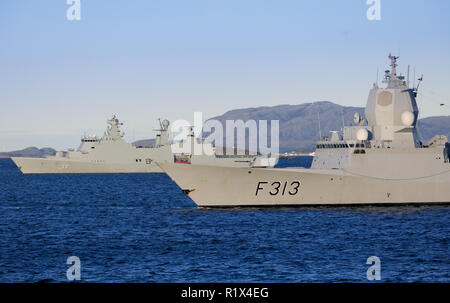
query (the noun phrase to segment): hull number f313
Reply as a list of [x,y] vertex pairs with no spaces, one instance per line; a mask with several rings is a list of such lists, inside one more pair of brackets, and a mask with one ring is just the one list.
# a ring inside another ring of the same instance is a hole
[[265,193],[273,196],[282,195],[280,196],[289,195],[295,195],[299,193],[300,181],[275,181],[271,182],[263,181],[259,181],[256,188],[256,196],[260,195]]

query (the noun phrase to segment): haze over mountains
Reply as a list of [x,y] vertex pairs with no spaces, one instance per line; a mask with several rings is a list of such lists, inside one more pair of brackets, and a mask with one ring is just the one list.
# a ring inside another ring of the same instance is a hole
[[[245,108],[232,110],[225,113],[223,115],[211,118],[220,121],[225,131],[225,120],[243,120],[244,122],[248,120],[279,120],[279,136],[280,152],[296,151],[297,152],[310,152],[314,150],[315,142],[320,139],[319,132],[319,120],[321,136],[328,136],[332,130],[341,130],[343,125],[351,125],[353,122],[353,116],[356,111],[362,116],[364,116],[364,108],[343,106],[327,101],[319,101],[321,102],[307,103],[296,105],[281,105],[269,107]],[[418,120],[418,129],[422,142],[427,143],[435,134],[443,134],[450,138],[450,116],[436,116]],[[33,147],[19,151],[0,153],[0,157],[21,156],[41,157],[54,154],[56,150],[49,148],[40,149]],[[154,143],[154,139],[147,139],[133,142],[134,146],[149,146]],[[225,133],[223,142],[226,142]],[[74,142],[75,146],[79,142]]]

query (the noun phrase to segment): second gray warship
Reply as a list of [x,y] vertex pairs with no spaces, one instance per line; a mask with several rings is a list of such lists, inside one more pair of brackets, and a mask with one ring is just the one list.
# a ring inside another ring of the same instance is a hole
[[115,115],[111,119],[107,120],[108,126],[102,138],[94,136],[82,136],[80,145],[77,150],[71,149],[64,151],[57,152],[55,156],[51,156],[44,158],[16,157],[12,157],[13,161],[24,174],[43,174],[66,173],[154,173],[163,172],[156,164],[155,160],[163,162],[173,162],[173,156],[171,152],[168,137],[168,129],[169,123],[166,119],[160,123],[160,128],[156,138],[155,144],[151,147],[137,147],[123,140],[124,134],[120,129],[121,124]]
[[[189,136],[185,142],[179,144],[184,145],[189,145],[188,153],[181,155],[173,152],[168,134],[169,120],[160,121],[160,128],[156,130],[158,132],[154,145],[150,147],[134,146],[123,139],[124,134],[120,129],[121,124],[115,115],[111,119],[107,120],[108,126],[102,138],[94,136],[82,137],[80,145],[77,150],[72,149],[57,152],[55,156],[49,156],[45,158],[19,157],[12,157],[13,161],[24,174],[61,174],[84,173],[163,173],[163,170],[155,162],[169,163],[180,162],[188,164],[196,164],[239,167],[272,166],[276,163],[266,156],[248,155],[232,155],[228,156],[216,154],[215,149],[210,143],[203,142],[197,142],[196,138]],[[212,150],[212,154],[193,155],[191,151],[195,150],[195,144],[200,145],[199,150]]]
[[419,112],[416,101],[417,88],[411,88],[403,76],[397,74],[397,57],[390,55],[391,69],[386,71],[384,81],[388,86],[381,88],[375,83],[369,93],[364,119],[355,113],[355,125],[344,127],[341,136],[335,131],[330,139],[317,142],[316,150],[311,168],[233,168],[196,165],[186,166],[169,163],[157,163],[198,206],[210,207],[260,206],[342,205],[395,204],[450,203],[450,148],[447,137],[443,135],[437,135],[425,144],[419,140],[416,127]]

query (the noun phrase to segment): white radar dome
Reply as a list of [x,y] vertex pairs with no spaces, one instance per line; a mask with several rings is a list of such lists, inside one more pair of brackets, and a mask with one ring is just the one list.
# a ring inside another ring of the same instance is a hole
[[368,131],[366,129],[362,128],[363,129],[359,129],[356,134],[357,140],[362,141],[364,141],[368,139]]
[[358,114],[360,113],[355,112],[354,115],[354,123],[356,124],[360,123],[361,119],[360,115]]
[[414,121],[414,117],[413,113],[409,112],[410,111],[406,111],[401,114],[401,120],[403,124],[403,125],[408,126],[412,126],[412,125]]

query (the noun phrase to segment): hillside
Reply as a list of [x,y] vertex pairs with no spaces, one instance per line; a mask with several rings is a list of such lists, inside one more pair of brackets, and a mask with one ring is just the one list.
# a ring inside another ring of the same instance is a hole
[[[319,101],[321,102],[307,103],[296,105],[281,105],[269,107],[246,108],[231,110],[220,116],[211,118],[221,122],[225,131],[225,126],[226,120],[243,120],[244,122],[251,119],[256,120],[279,120],[280,132],[280,152],[294,151],[301,152],[309,152],[314,150],[315,143],[319,138],[319,116],[322,137],[329,135],[331,130],[341,130],[343,124],[350,125],[353,123],[353,116],[356,111],[362,116],[364,116],[364,108],[343,106],[327,101]],[[422,140],[425,143],[437,134],[442,134],[450,138],[450,116],[436,116],[418,120],[418,130]],[[0,153],[0,157],[21,156],[41,157],[55,154],[55,150],[50,148],[39,149],[35,147],[31,147],[23,150],[4,153]],[[133,142],[133,146],[150,146],[155,143],[155,139],[145,139]],[[226,134],[224,134],[223,145],[225,145],[226,139]],[[217,144],[219,147],[223,144]]]
[[[341,130],[343,124],[350,125],[353,123],[353,116],[356,111],[362,116],[364,116],[364,108],[343,106],[327,101],[319,101],[321,102],[308,103],[297,105],[281,105],[270,107],[247,108],[228,111],[223,115],[211,118],[218,120],[224,125],[226,120],[236,120],[240,119],[246,121],[250,119],[259,120],[279,120],[280,134],[280,152],[292,151],[303,152],[309,152],[314,150],[315,143],[319,138],[319,116],[322,136],[328,136],[332,130]],[[435,134],[443,134],[450,138],[450,116],[438,116],[419,119],[418,124],[418,131],[424,143],[431,139]]]
[[0,158],[19,157],[35,157],[39,158],[44,157],[48,155],[54,155],[56,154],[56,150],[52,148],[42,148],[40,149],[36,147],[29,147],[24,149],[15,151],[7,152],[0,152]]

